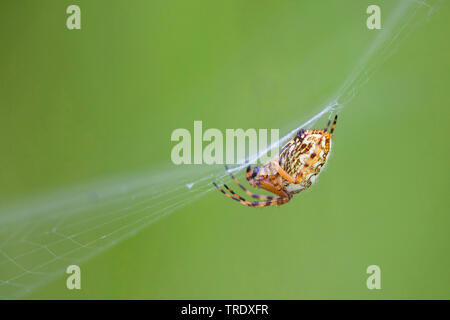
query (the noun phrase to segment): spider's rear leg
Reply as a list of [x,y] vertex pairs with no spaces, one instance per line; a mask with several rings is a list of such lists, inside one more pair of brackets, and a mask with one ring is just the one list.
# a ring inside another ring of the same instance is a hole
[[[238,195],[237,195],[233,192],[237,197],[234,196],[229,194],[220,187],[214,182],[213,181],[213,185],[217,188],[217,190],[221,192],[225,195],[231,198],[232,199],[240,202],[248,202],[247,200]],[[244,204],[246,203],[242,203]],[[228,190],[228,187],[227,188]],[[237,198],[238,197],[240,198]]]
[[[229,170],[227,166],[225,166],[225,168],[227,172],[233,180],[244,192],[250,196],[255,199],[263,200],[267,201],[272,200],[275,198],[272,196],[268,196],[256,194],[250,191],[239,182]],[[247,171],[246,175],[248,175],[249,170],[251,170],[251,169],[250,165],[247,169]],[[226,189],[233,193],[226,185],[224,185]],[[247,179],[248,181],[248,176]]]
[[[247,194],[249,194],[252,198],[257,199],[264,201],[272,201],[272,200],[277,198],[278,197],[271,196],[267,196],[263,195],[255,194],[247,190],[248,191]],[[224,185],[224,186],[232,195],[241,199],[246,200],[237,194],[230,188],[225,184]]]
[[215,183],[213,181],[213,185],[221,192],[228,197],[246,206],[251,207],[261,207],[268,206],[281,205],[286,203],[292,198],[290,197],[279,197],[272,199],[274,200],[262,201],[257,201],[251,202],[242,197],[238,195],[233,191],[225,185],[224,185],[233,195],[229,194],[226,192]]

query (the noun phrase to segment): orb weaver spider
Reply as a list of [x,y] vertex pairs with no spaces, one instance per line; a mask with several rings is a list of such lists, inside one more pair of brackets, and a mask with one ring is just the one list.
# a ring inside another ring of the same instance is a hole
[[258,207],[280,205],[284,204],[291,200],[294,194],[298,193],[310,187],[315,181],[321,170],[326,164],[328,156],[331,150],[331,140],[337,121],[337,115],[336,114],[330,132],[328,130],[331,121],[329,121],[326,127],[322,130],[299,130],[295,136],[283,146],[278,156],[274,158],[264,165],[260,167],[254,167],[252,171],[250,164],[247,168],[246,173],[246,178],[251,186],[263,189],[276,195],[278,197],[255,194],[242,185],[226,167],[228,173],[236,184],[249,196],[260,201],[250,201],[242,197],[236,193],[225,184],[223,185],[228,192],[223,189],[213,182],[213,185],[221,192],[228,197],[246,206],[253,207]]

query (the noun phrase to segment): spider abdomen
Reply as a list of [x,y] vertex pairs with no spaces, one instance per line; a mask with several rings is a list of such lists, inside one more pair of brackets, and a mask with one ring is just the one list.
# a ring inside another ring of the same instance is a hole
[[298,182],[295,184],[289,181],[285,180],[284,183],[286,190],[293,193],[297,193],[309,187],[316,179],[321,170],[325,166],[331,147],[331,138],[329,133],[319,130],[310,131],[306,129],[303,133],[303,139],[300,141],[292,143],[280,154],[279,163],[282,168],[291,176],[296,178]]

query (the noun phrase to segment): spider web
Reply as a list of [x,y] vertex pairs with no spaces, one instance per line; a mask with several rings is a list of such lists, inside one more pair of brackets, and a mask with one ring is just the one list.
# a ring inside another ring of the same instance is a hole
[[[18,203],[0,208],[0,298],[7,299],[20,298],[35,288],[64,273],[68,265],[80,263],[115,245],[120,241],[135,234],[155,222],[205,195],[216,188],[211,185],[212,181],[222,182],[227,175],[221,166],[212,166],[204,167],[187,166],[183,167],[172,167],[153,172],[148,172],[111,178],[23,200]],[[318,112],[305,122],[291,130],[286,130],[287,134],[259,153],[250,156],[249,161],[254,163],[263,155],[287,141],[299,128],[310,128],[320,119],[332,116],[350,102],[379,66],[396,51],[401,41],[437,9],[439,1],[420,1],[407,0],[399,1],[395,9],[387,19],[383,18],[383,29],[377,35],[333,99],[322,107]],[[242,164],[231,169],[237,172],[242,170],[247,164]]]

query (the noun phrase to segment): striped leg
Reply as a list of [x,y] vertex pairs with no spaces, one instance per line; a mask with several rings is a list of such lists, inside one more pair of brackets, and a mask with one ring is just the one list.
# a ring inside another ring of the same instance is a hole
[[251,165],[249,165],[246,170],[246,180],[250,183],[248,184],[253,185],[253,179],[255,175],[252,174]]
[[285,179],[290,182],[294,184],[299,184],[299,183],[298,179],[295,179],[290,175],[279,165],[278,161],[273,161],[273,165],[277,170],[278,173]]
[[[227,166],[225,166],[227,172],[236,184],[245,192],[250,196],[255,199],[266,200],[264,201],[272,200],[275,198],[272,196],[261,195],[253,193],[243,186],[234,176],[229,170]],[[227,190],[232,191],[225,185],[224,185]],[[247,173],[250,167],[250,165],[247,169]]]
[[330,131],[330,134],[333,134],[336,124],[338,115],[336,115],[334,119],[332,127]]
[[331,120],[329,120],[325,128],[324,127],[324,132],[327,132],[329,127],[331,123]]
[[237,201],[242,204],[249,207],[261,207],[268,206],[281,205],[287,202],[292,198],[288,197],[279,197],[272,199],[274,200],[266,201],[257,201],[251,202],[240,196],[230,189],[225,185],[224,186],[233,194],[230,194],[226,192],[215,183],[213,181],[213,185],[221,192],[225,195],[236,201]]

